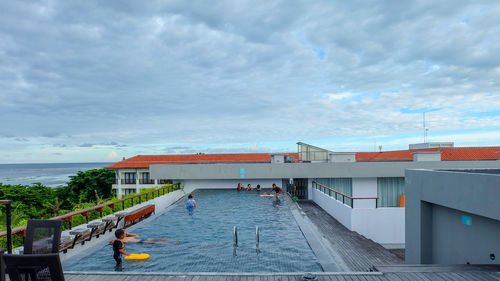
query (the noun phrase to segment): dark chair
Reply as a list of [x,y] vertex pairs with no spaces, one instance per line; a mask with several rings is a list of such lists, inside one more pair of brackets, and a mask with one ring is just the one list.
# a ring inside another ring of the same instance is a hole
[[[53,253],[49,254],[28,254],[22,255],[4,254],[3,259],[5,263],[7,272],[11,281],[24,281],[28,280],[28,276],[29,274],[31,281],[40,280],[65,281],[63,271],[58,253]],[[37,271],[32,269],[41,267],[48,268],[47,272],[43,272],[43,276]],[[29,271],[28,275],[24,274]],[[23,275],[26,278],[22,278]]]
[[24,254],[38,254],[59,253],[59,247],[63,220],[29,220],[26,229],[26,233],[24,243]]

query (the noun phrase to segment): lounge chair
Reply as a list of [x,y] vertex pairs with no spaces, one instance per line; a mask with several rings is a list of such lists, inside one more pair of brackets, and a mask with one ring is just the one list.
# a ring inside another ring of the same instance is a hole
[[[5,263],[7,272],[11,281],[21,281],[28,280],[27,275],[24,279],[22,276],[28,273],[32,280],[45,280],[64,281],[64,275],[59,256],[57,253],[52,253],[48,254],[26,254],[20,255],[6,254],[2,256]],[[40,271],[39,268],[47,268],[47,270]]]

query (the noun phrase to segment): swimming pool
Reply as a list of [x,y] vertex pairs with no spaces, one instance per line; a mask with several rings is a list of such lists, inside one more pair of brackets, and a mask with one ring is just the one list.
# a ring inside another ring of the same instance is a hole
[[[276,202],[274,198],[262,198],[257,191],[239,192],[235,190],[197,190],[193,193],[198,206],[192,215],[187,212],[185,205],[186,198],[165,212],[129,228],[128,232],[137,234],[142,238],[168,238],[180,240],[178,245],[171,244],[167,245],[127,243],[125,249],[129,253],[148,253],[151,257],[146,261],[124,261],[123,271],[167,272],[318,272],[323,270],[298,226],[285,200]],[[79,271],[113,271],[115,263],[112,257],[113,253],[110,245],[105,241],[89,249],[88,255],[70,258],[63,263],[64,270]],[[233,226],[238,228],[238,247],[233,247]],[[260,238],[259,248],[256,247],[255,226],[259,226]]]

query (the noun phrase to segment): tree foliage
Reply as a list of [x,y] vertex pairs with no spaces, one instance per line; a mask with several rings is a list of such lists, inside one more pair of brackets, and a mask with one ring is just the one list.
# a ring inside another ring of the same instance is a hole
[[84,172],[80,171],[74,176],[70,176],[70,180],[67,184],[67,190],[66,192],[68,201],[74,204],[85,202],[92,202],[102,198],[108,198],[112,197],[112,184],[115,177],[115,173],[113,170],[103,169],[93,169]]

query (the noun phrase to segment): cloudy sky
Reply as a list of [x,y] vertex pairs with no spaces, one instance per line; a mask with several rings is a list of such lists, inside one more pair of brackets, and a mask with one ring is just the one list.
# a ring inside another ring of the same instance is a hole
[[500,145],[500,3],[496,1],[369,1],[88,1],[1,1],[0,6],[0,163],[63,162],[108,162],[140,154],[252,152],[279,152],[296,151],[296,142],[301,141],[337,151],[372,151],[380,145],[386,150],[407,149],[409,143],[423,142],[423,112],[425,112],[429,141],[454,141],[456,146]]

